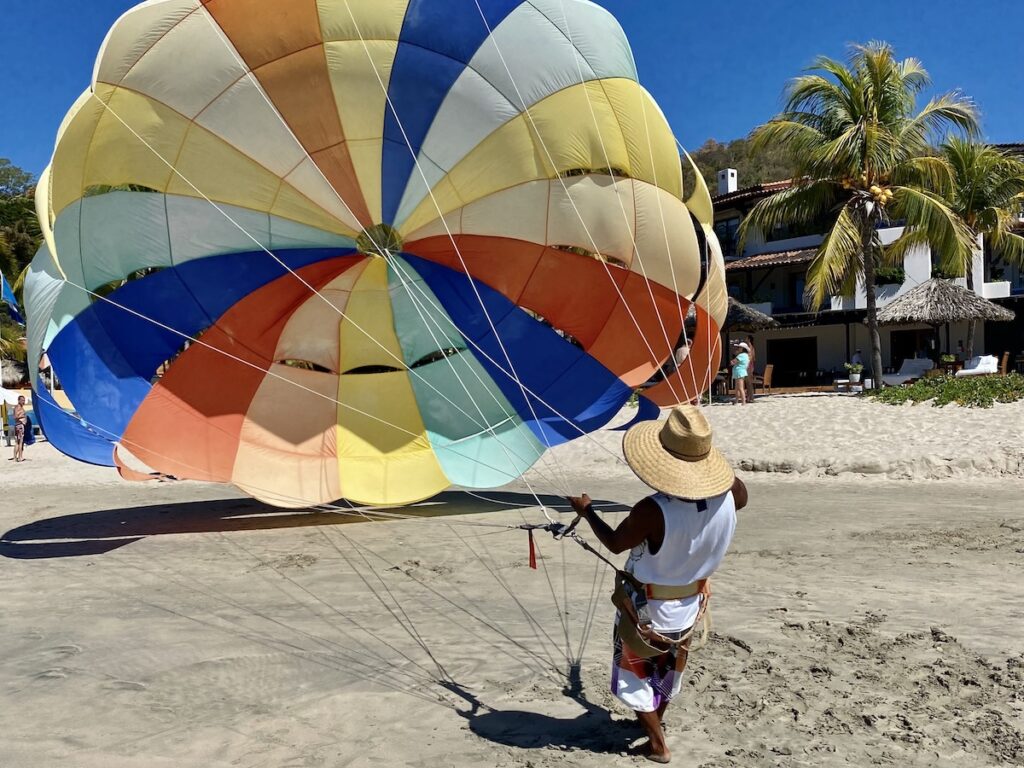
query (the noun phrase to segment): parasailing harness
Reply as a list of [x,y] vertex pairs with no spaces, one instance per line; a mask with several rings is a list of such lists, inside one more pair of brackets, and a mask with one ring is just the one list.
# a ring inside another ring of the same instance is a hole
[[[529,567],[537,569],[537,559],[534,531],[550,532],[556,541],[570,539],[615,571],[615,586],[610,600],[618,610],[616,627],[618,635],[634,654],[642,658],[651,658],[689,645],[698,627],[702,627],[702,645],[709,633],[710,615],[708,604],[710,597],[710,579],[703,579],[691,584],[675,586],[643,583],[633,574],[619,567],[574,531],[582,517],[577,516],[571,524],[552,522],[540,524],[524,524],[511,527],[529,532]],[[669,638],[655,630],[648,611],[648,599],[669,600],[681,599],[699,596],[700,604],[695,623],[677,638]]]

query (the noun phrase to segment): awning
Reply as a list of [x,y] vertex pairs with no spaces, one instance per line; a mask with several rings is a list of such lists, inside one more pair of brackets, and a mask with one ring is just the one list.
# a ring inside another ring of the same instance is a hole
[[816,248],[770,253],[764,253],[726,263],[726,271],[732,271],[771,268],[786,265],[808,263],[813,260],[817,252]]

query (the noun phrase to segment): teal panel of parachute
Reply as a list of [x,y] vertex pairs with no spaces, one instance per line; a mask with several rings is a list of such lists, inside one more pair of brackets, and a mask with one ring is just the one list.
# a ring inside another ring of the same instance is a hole
[[[504,395],[472,353],[435,296],[404,259],[395,258],[389,266],[389,287],[395,328],[405,362],[411,369],[410,380],[428,436],[444,472],[453,484],[481,488],[498,486],[515,479],[532,466],[544,452],[544,447],[530,429],[526,427]],[[455,348],[459,353],[434,359],[436,351]]]

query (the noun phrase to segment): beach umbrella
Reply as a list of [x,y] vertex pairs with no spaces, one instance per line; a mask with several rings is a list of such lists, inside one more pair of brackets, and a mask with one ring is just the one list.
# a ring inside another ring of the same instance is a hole
[[727,316],[723,326],[723,330],[730,331],[743,331],[752,332],[780,326],[779,322],[770,316],[752,307],[730,298]]
[[935,334],[935,344],[939,346],[939,326],[949,323],[976,320],[1000,322],[1012,321],[1016,314],[951,281],[939,278],[932,278],[912,288],[879,311],[878,322],[882,325],[901,325],[921,323],[931,325]]
[[878,323],[890,325],[924,323],[936,326],[946,323],[975,320],[996,321],[1011,321],[1015,316],[1013,312],[979,296],[971,290],[941,278],[933,278],[914,287],[881,309],[878,314]]
[[[702,181],[684,194],[677,144],[659,107],[638,82],[630,46],[614,18],[596,3],[498,0],[407,0],[392,2],[253,0],[208,3],[150,0],[123,15],[105,40],[90,86],[65,118],[36,196],[46,243],[32,265],[25,292],[33,385],[39,387],[38,362],[45,351],[76,415],[47,406],[42,425],[57,448],[84,460],[115,465],[130,479],[164,475],[232,484],[274,505],[299,506],[346,498],[373,504],[400,504],[428,497],[449,486],[490,487],[511,481],[536,462],[545,449],[602,427],[669,356],[691,305],[708,331],[689,353],[697,371],[718,368],[717,336],[726,315],[724,264],[714,236],[710,197]],[[663,406],[693,399],[707,377],[673,375],[644,394]]]
[[[748,305],[742,303],[731,297],[728,300],[728,308],[725,320],[721,328],[722,331],[745,331],[752,332],[780,326],[779,322],[772,317]],[[697,322],[696,314],[692,309],[687,318],[687,327],[696,326]]]

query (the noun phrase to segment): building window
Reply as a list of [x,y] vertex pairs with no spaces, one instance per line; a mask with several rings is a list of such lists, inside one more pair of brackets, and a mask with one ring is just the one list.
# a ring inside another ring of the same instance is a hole
[[725,258],[737,257],[737,235],[740,224],[740,219],[738,216],[717,222],[714,227],[716,235],[722,248]]

